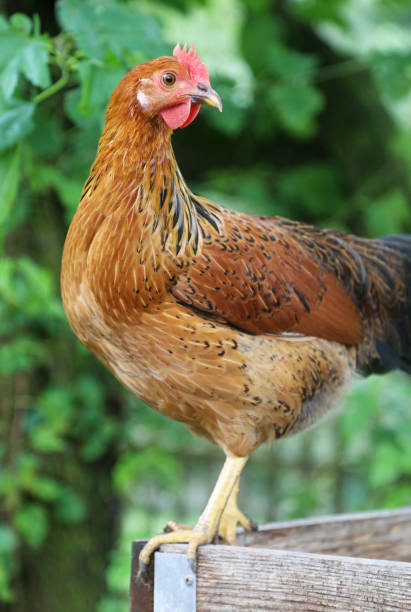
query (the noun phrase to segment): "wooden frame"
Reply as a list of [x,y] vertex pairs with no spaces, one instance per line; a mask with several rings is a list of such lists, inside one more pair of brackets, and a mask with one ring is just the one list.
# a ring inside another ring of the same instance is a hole
[[[258,532],[239,535],[239,546],[214,545],[204,546],[199,548],[196,587],[196,605],[179,610],[173,607],[173,612],[226,612],[230,610],[259,611],[276,610],[310,612],[331,610],[365,612],[371,611],[394,612],[411,610],[411,507],[394,510],[330,516],[263,525]],[[130,594],[130,612],[152,612],[154,595],[152,562],[150,583],[146,586],[136,581],[137,557],[145,541],[133,542],[133,553]],[[164,545],[157,555],[169,555],[172,568],[173,558],[170,553],[185,554],[186,545]],[[192,586],[192,582],[185,569],[185,576],[180,577]],[[157,591],[162,587],[156,582]],[[166,612],[163,603],[161,612]]]

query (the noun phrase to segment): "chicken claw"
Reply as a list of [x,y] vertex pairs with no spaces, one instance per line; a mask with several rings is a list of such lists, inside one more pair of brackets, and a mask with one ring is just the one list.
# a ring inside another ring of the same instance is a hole
[[171,521],[168,521],[163,530],[164,533],[169,533],[177,531],[189,530],[193,530],[193,526],[190,526],[179,523],[173,520],[169,520]]
[[218,532],[219,537],[226,541],[229,545],[236,545],[237,533],[237,526],[240,525],[247,531],[255,531],[258,529],[258,525],[252,521],[249,520],[239,509],[237,505],[237,498],[239,490],[239,486],[237,482],[228,500],[225,508],[221,517]]
[[[228,500],[221,517],[218,530],[217,536],[231,545],[236,545],[237,526],[239,525],[249,532],[258,530],[258,525],[249,519],[240,511],[237,505],[237,498],[239,490],[238,481],[228,499]],[[193,530],[193,526],[184,525],[173,520],[168,521],[163,530],[164,533]]]
[[[165,543],[188,543],[187,552],[187,558],[192,570],[196,572],[196,556],[198,547],[202,544],[210,543],[214,538],[216,534],[220,535],[230,543],[235,543],[235,534],[237,523],[241,524],[245,529],[250,530],[253,526],[237,508],[238,480],[248,457],[227,457],[214,489],[203,512],[194,528],[187,527],[171,521],[165,526],[168,532],[157,535],[150,539],[141,551],[139,558],[139,569],[138,578],[146,582],[148,573],[148,567],[152,553]],[[228,515],[224,516],[226,509]]]

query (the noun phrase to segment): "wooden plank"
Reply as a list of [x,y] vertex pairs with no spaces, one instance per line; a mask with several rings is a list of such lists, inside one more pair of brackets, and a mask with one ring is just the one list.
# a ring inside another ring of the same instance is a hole
[[358,557],[375,558],[411,562],[411,507],[393,510],[389,510],[337,515],[275,523],[260,526],[259,531],[245,534],[240,534],[238,538],[238,544],[246,546],[294,550],[315,553],[334,554]]
[[129,608],[130,612],[152,612],[153,608],[154,588],[153,589],[154,579],[153,562],[151,562],[149,570],[149,579],[147,585],[137,579],[138,567],[138,557],[147,540],[138,540],[132,542],[132,556],[130,582],[130,604]]
[[[209,546],[200,548],[198,572],[198,611],[261,610],[273,610],[273,602],[283,610],[411,610],[411,564],[395,562],[411,561],[411,507],[402,509],[330,516],[274,523],[261,526],[258,532],[239,535],[239,543],[248,547]],[[151,566],[151,584],[145,585],[136,581],[139,552],[146,541],[135,541],[132,550],[132,566],[130,586],[130,612],[153,612],[153,570]],[[160,550],[181,553],[186,550],[184,545],[168,545]],[[230,598],[238,587],[243,594],[245,605],[237,598],[231,602]],[[210,601],[215,607],[209,607],[208,594],[212,597]],[[368,558],[364,559],[351,559],[344,556]],[[254,607],[253,597],[257,602],[260,607]],[[333,597],[338,604],[331,605]],[[378,563],[372,559],[385,559]]]
[[[411,564],[400,562],[333,556],[281,550],[270,550],[262,548],[215,546],[200,547],[198,558],[197,585],[197,612],[260,611],[277,610],[299,612],[323,612],[327,610],[358,612],[371,611],[398,612],[411,610]],[[186,545],[164,545],[160,551],[186,554]]]

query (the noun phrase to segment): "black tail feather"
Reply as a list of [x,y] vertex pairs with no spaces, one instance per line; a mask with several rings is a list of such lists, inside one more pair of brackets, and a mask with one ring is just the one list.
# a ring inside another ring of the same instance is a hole
[[398,284],[402,294],[395,302],[395,307],[390,309],[384,337],[377,338],[375,344],[378,355],[377,363],[373,363],[373,371],[388,371],[394,369],[401,369],[411,374],[411,235],[391,235],[376,240],[381,246],[388,247],[394,256],[389,258],[393,261],[392,274],[402,276]]

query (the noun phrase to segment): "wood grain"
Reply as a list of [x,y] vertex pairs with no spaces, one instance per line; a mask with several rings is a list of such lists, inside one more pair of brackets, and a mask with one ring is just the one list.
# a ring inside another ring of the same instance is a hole
[[[197,596],[197,612],[260,611],[276,610],[299,612],[333,610],[360,612],[376,611],[383,612],[411,611],[411,564],[399,562],[333,556],[290,551],[221,546],[205,546],[200,549],[198,561]],[[164,551],[185,552],[185,545],[166,545]]]
[[246,546],[293,550],[313,553],[336,554],[341,555],[411,562],[411,507],[399,509],[336,515],[315,518],[273,523],[260,526],[258,531],[239,535],[238,540],[239,545]]
[[[330,516],[268,524],[260,527],[259,531],[239,536],[239,546],[212,545],[200,547],[198,557],[197,584],[197,612],[213,612],[282,610],[321,612],[329,610],[344,612],[394,612],[411,611],[411,562],[411,537],[411,507],[394,510]],[[133,542],[133,555],[130,597],[130,612],[152,612],[152,582],[148,587],[135,581],[138,554],[144,542]],[[160,551],[185,554],[187,545],[173,545],[162,546]]]
[[129,612],[152,612],[153,608],[154,590],[153,591],[154,577],[154,566],[153,562],[150,563],[149,572],[149,579],[147,584],[137,579],[138,569],[138,558],[141,550],[147,541],[148,540],[137,540],[132,542],[132,556],[131,563],[130,586],[130,601]]

